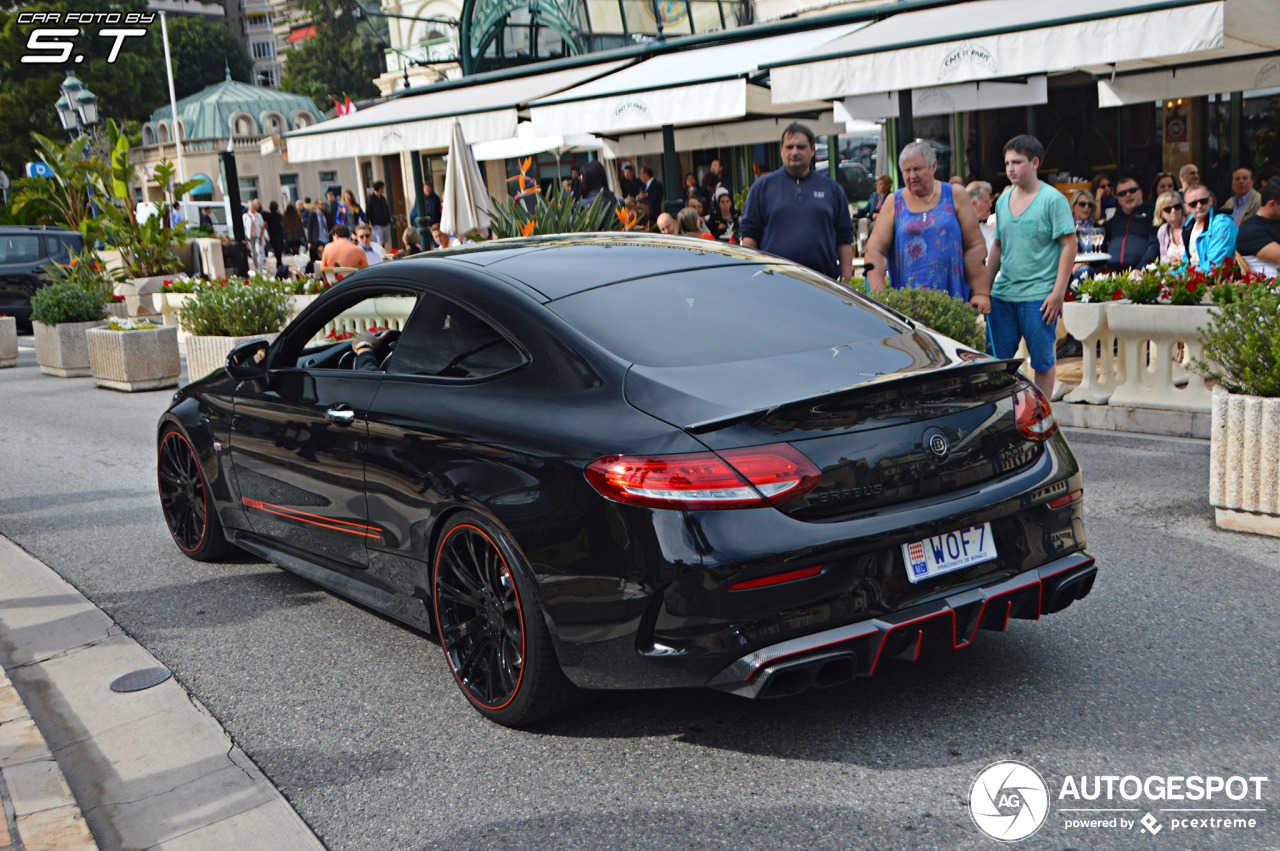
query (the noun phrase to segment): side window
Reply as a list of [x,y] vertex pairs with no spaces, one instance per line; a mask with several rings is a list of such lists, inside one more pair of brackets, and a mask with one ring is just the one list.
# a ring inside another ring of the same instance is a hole
[[299,329],[300,334],[290,334],[290,348],[281,351],[274,364],[276,368],[335,369],[355,369],[356,359],[349,341],[361,331],[390,331],[389,341],[381,352],[380,367],[390,357],[400,342],[399,338],[416,306],[417,296],[403,291],[370,291],[353,301],[349,299],[332,299],[332,310],[309,317],[307,327]]
[[449,378],[478,378],[496,374],[522,364],[526,358],[516,346],[488,323],[471,312],[444,298],[431,294],[425,294],[387,366],[388,373]]

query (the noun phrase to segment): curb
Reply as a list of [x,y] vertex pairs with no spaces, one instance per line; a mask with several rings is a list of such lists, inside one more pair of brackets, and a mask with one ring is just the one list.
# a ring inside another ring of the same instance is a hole
[[151,688],[127,693],[112,692],[109,684],[125,674],[164,666],[55,571],[0,535],[0,665],[7,674],[0,686],[0,792],[5,814],[0,851],[172,848],[187,851],[224,851],[229,848],[324,849],[321,842],[270,781],[207,710],[173,676]]
[[0,669],[0,805],[3,809],[3,817],[0,821],[0,851],[19,848],[58,851],[96,851],[99,847],[91,835],[86,822],[59,766],[17,692],[4,672]]

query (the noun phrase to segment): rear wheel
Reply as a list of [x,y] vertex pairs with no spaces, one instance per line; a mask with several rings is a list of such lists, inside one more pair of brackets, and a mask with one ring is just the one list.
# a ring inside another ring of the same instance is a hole
[[175,542],[189,558],[200,561],[216,560],[231,548],[224,535],[206,479],[193,447],[185,435],[176,428],[169,428],[161,437],[158,456],[158,480],[161,503],[166,522]]
[[526,565],[513,545],[495,525],[479,515],[468,512],[456,515],[442,534],[433,564],[432,588],[438,634],[448,663],[463,694],[477,711],[494,721],[509,727],[530,724],[567,708],[576,691],[560,669],[547,627],[531,587]]

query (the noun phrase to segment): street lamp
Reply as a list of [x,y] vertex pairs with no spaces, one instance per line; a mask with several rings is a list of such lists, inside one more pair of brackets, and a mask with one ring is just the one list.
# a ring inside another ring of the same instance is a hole
[[62,125],[66,131],[75,131],[77,137],[98,123],[98,98],[75,75],[74,71],[68,71],[67,76],[60,87],[60,96],[55,105]]

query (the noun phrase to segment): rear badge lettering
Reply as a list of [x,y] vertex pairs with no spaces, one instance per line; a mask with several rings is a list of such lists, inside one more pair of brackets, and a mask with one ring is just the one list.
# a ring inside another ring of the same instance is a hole
[[823,504],[827,503],[848,501],[882,495],[885,489],[883,484],[876,484],[816,494],[812,499],[813,503]]

